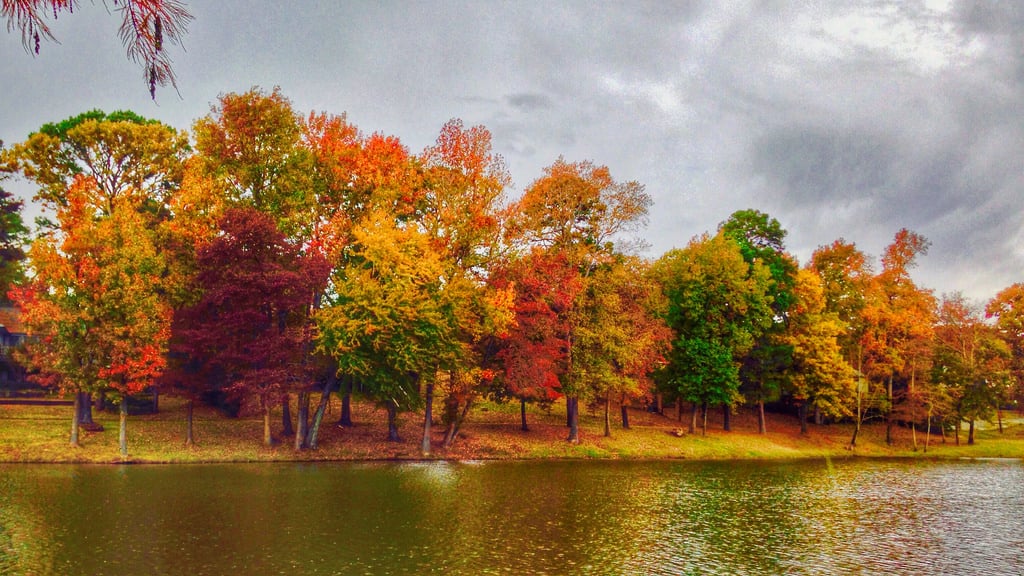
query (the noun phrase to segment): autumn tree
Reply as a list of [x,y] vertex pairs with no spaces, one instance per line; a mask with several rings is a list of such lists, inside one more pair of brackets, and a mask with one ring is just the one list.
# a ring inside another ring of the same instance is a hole
[[[88,243],[99,233],[112,234],[103,221],[122,211],[117,222],[136,223],[136,218],[127,216],[129,211],[139,215],[137,246],[113,244],[117,250],[150,249],[163,252],[167,246],[168,202],[178,189],[183,159],[188,149],[187,136],[167,126],[125,111],[108,114],[95,110],[56,123],[45,125],[25,141],[3,152],[5,163],[38,187],[34,197],[49,214],[56,212],[58,223],[45,230],[31,266],[40,277],[32,289],[47,290],[57,281],[68,287],[85,280],[76,280],[59,270],[68,265],[79,275],[79,262],[105,258],[120,261],[128,256],[120,252],[98,256]],[[55,373],[74,376],[61,379],[66,390],[78,388],[75,436],[79,419],[91,422],[89,392],[102,393],[104,379],[97,374],[102,365],[79,355],[78,346],[65,342],[66,347],[53,353],[66,356],[57,363],[92,363],[91,368],[59,369]],[[102,284],[90,282],[78,287],[76,297],[60,306],[81,306],[87,316],[79,319],[78,337],[85,338],[87,330],[99,331],[103,317],[86,311],[92,305],[83,290],[104,288]],[[161,257],[162,267],[151,286],[160,288],[163,302],[172,302],[177,292],[167,273],[167,260]],[[57,328],[43,319],[35,333],[44,340],[48,328]],[[84,354],[93,354],[98,343],[80,342],[87,350]],[[45,302],[48,296],[28,300],[34,303]],[[46,265],[54,269],[49,272],[41,271]]]
[[316,286],[325,282],[326,266],[318,256],[303,254],[300,246],[284,237],[270,216],[251,208],[231,208],[226,211],[220,223],[221,234],[199,250],[197,258],[198,272],[194,281],[202,294],[199,301],[181,311],[186,321],[175,349],[201,364],[204,371],[214,371],[224,379],[226,392],[234,397],[255,399],[264,417],[263,440],[266,445],[273,444],[270,419],[272,407],[290,390],[307,385],[310,380],[310,365],[304,356],[309,353],[311,296]]
[[319,349],[337,360],[339,372],[356,376],[388,412],[388,440],[398,441],[397,412],[421,406],[420,385],[422,378],[434,378],[439,370],[452,370],[464,353],[457,308],[463,288],[443,285],[444,265],[441,255],[431,245],[430,238],[414,225],[400,225],[388,212],[376,211],[367,216],[353,231],[354,243],[347,266],[333,269],[332,290],[326,296],[326,305],[316,313]]
[[564,369],[568,349],[570,328],[567,314],[581,289],[580,271],[569,265],[564,256],[548,253],[538,248],[496,269],[490,280],[498,289],[512,288],[514,292],[514,321],[501,340],[497,357],[502,368],[500,380],[505,393],[520,401],[521,430],[528,431],[526,403],[533,402],[545,405],[561,397],[559,377]]
[[[118,34],[127,51],[128,59],[142,66],[151,97],[155,98],[156,87],[170,85],[177,87],[170,57],[165,49],[167,44],[181,44],[181,40],[192,17],[182,2],[175,0],[114,0],[114,4],[122,19]],[[4,0],[0,6],[0,13],[7,21],[8,30],[19,29],[25,49],[36,54],[40,53],[42,41],[57,41],[47,21],[50,16],[55,20],[62,15],[70,15],[80,4],[72,0]]]
[[704,407],[704,422],[702,427],[706,432],[706,410],[709,405],[731,404],[739,399],[739,374],[740,358],[751,349],[756,339],[771,323],[770,271],[760,262],[749,264],[744,260],[739,244],[720,232],[714,236],[705,235],[693,239],[685,249],[675,249],[668,252],[655,263],[654,274],[660,283],[668,304],[664,314],[666,323],[674,332],[671,350],[667,356],[667,363],[658,375],[661,388],[678,400],[692,403],[691,430],[695,428],[698,406]]
[[824,295],[820,279],[813,271],[804,269],[797,271],[793,288],[794,299],[789,311],[790,317],[783,339],[792,349],[792,369],[790,392],[799,409],[802,434],[807,432],[807,409],[811,405],[827,416],[838,418],[851,415],[850,402],[855,384],[854,371],[844,358],[838,340],[844,328],[837,315],[826,310]]
[[1014,380],[1011,392],[1012,399],[1017,403],[1024,402],[1024,284],[1016,283],[1002,290],[985,306],[985,317],[995,319],[995,327],[1001,337],[1009,346],[1012,354],[1011,363],[1011,369]]
[[[483,126],[465,127],[461,120],[452,119],[443,126],[435,144],[425,149],[418,160],[424,168],[422,206],[418,220],[440,256],[443,269],[441,289],[450,293],[443,298],[460,303],[456,308],[461,353],[441,382],[446,384],[446,419],[450,420],[446,444],[455,438],[451,432],[461,424],[455,414],[465,414],[474,397],[474,382],[482,383],[488,380],[480,370],[486,343],[505,330],[512,317],[510,292],[498,290],[486,280],[502,249],[499,213],[504,203],[504,192],[511,179],[500,156],[492,151],[490,132]],[[423,453],[429,455],[434,384],[430,378],[425,383]]]
[[955,414],[956,441],[959,445],[959,429],[964,421],[969,423],[968,444],[974,444],[975,421],[980,420],[990,420],[1011,380],[1010,366],[1012,353],[1009,346],[999,336],[994,328],[983,321],[980,310],[970,304],[960,293],[945,296],[940,307],[938,324],[935,329],[935,359],[932,371],[934,380],[948,388]]
[[856,446],[856,438],[859,433],[865,410],[865,400],[864,359],[862,338],[867,327],[863,314],[873,282],[873,272],[865,254],[858,249],[855,244],[839,239],[828,245],[819,247],[813,252],[808,268],[816,273],[821,280],[824,302],[824,311],[835,316],[842,328],[837,338],[847,363],[855,369],[857,384],[854,391],[855,399],[855,426],[851,444]]
[[874,277],[863,312],[865,328],[860,340],[864,353],[864,369],[866,374],[885,386],[886,400],[882,410],[886,418],[887,442],[892,443],[892,428],[898,414],[898,403],[913,394],[920,378],[928,373],[928,359],[935,315],[935,300],[930,291],[918,287],[910,276],[910,271],[916,264],[917,257],[927,253],[929,242],[922,236],[904,229],[899,231],[882,256],[882,271]]
[[[57,211],[60,230],[38,238],[29,252],[35,274],[23,289],[14,291],[16,303],[23,311],[25,323],[33,337],[27,355],[46,381],[68,391],[110,393],[121,407],[119,443],[122,456],[127,456],[126,424],[128,396],[148,387],[164,368],[171,313],[163,282],[166,265],[150,231],[147,219],[130,203],[116,204],[110,215],[100,217],[90,199],[95,199],[94,180],[80,177],[66,195],[66,204]],[[77,444],[80,411],[76,405],[72,428],[72,444]],[[76,402],[82,402],[82,395],[76,395]]]
[[[587,162],[570,163],[560,158],[545,170],[545,174],[531,184],[522,197],[511,209],[510,235],[519,245],[534,246],[561,255],[579,271],[584,288],[581,294],[586,292],[598,267],[611,261],[616,253],[615,240],[645,222],[651,199],[640,184],[634,181],[616,183],[607,167]],[[579,400],[591,398],[592,394],[584,364],[578,363],[574,352],[582,325],[588,315],[576,313],[577,303],[569,310],[570,328],[565,366],[560,378],[561,392],[567,397],[567,419],[570,431],[568,441],[579,442],[578,413]],[[596,325],[589,330],[600,330]]]

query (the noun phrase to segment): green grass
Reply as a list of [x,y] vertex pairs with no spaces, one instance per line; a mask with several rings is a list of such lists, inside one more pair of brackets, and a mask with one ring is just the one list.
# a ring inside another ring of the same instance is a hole
[[[884,426],[878,423],[863,428],[855,448],[848,446],[852,430],[850,425],[810,426],[808,435],[801,435],[795,418],[769,414],[769,434],[757,434],[753,414],[742,410],[733,417],[733,432],[722,432],[720,420],[709,419],[708,434],[689,433],[685,424],[668,417],[631,410],[631,429],[623,430],[614,421],[610,438],[603,436],[603,414],[582,411],[579,444],[566,443],[563,405],[549,411],[531,407],[528,413],[530,432],[519,431],[519,404],[482,403],[472,412],[457,443],[448,452],[441,448],[442,425],[435,425],[431,458],[464,459],[795,459],[854,456],[952,458],[1024,457],[1024,418],[1015,415],[1005,420],[1003,434],[990,425],[978,427],[975,446],[966,446],[966,433],[961,434],[961,445],[933,437],[926,453],[924,449],[925,436],[918,433],[918,447],[914,449],[910,430],[897,426],[894,446],[884,443]],[[196,447],[185,447],[184,407],[179,400],[164,398],[159,415],[131,416],[128,421],[129,462],[227,462],[321,460],[420,459],[422,414],[404,414],[400,419],[401,443],[385,442],[384,413],[368,402],[354,404],[355,427],[342,429],[334,425],[340,410],[335,398],[321,430],[319,451],[294,451],[291,438],[282,438],[275,447],[262,446],[262,421],[252,416],[231,420],[208,408],[195,410]],[[69,446],[71,407],[0,406],[0,462],[123,462],[117,446],[118,415],[97,411],[94,419],[106,428],[103,432],[82,432],[80,448]],[[281,427],[279,414],[274,420],[275,432]]]

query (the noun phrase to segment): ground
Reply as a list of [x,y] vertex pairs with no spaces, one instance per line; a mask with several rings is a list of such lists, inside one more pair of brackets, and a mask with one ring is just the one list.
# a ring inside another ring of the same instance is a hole
[[[674,420],[674,414],[660,415],[637,409],[630,409],[631,430],[620,429],[615,405],[611,438],[603,436],[603,413],[582,411],[580,444],[566,443],[564,405],[556,404],[549,413],[532,407],[528,416],[530,432],[519,431],[519,404],[484,403],[472,411],[457,442],[448,450],[442,449],[443,425],[435,423],[431,458],[460,460],[489,459],[582,458],[775,459],[864,456],[951,457],[1024,457],[1024,418],[1015,413],[1004,413],[1004,431],[1001,435],[992,424],[981,425],[975,446],[966,446],[966,430],[958,447],[952,437],[927,437],[918,430],[916,450],[910,428],[896,427],[894,446],[884,444],[885,426],[877,421],[863,427],[856,447],[849,447],[852,424],[810,425],[808,434],[801,435],[796,417],[778,414],[768,414],[768,435],[758,435],[754,411],[742,409],[732,416],[732,432],[721,431],[721,410],[710,412],[707,435],[687,433],[687,424]],[[319,450],[295,451],[292,438],[281,438],[275,447],[262,446],[262,422],[255,414],[231,419],[206,406],[195,409],[195,448],[185,448],[184,403],[174,398],[161,398],[159,414],[131,416],[128,421],[129,462],[219,462],[321,460],[404,460],[421,458],[422,413],[405,413],[399,419],[400,442],[386,442],[385,412],[367,401],[353,403],[353,428],[337,427],[340,405],[335,397],[321,427]],[[106,431],[82,433],[80,448],[68,446],[72,408],[65,406],[0,406],[0,462],[123,462],[117,447],[117,413],[99,412],[95,418]],[[274,420],[275,432],[280,430],[280,414]]]

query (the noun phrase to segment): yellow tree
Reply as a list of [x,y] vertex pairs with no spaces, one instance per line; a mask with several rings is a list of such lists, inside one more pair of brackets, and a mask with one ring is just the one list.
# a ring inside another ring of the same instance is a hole
[[849,404],[855,383],[853,370],[844,358],[838,340],[844,328],[836,315],[827,311],[820,279],[813,271],[802,269],[796,272],[793,288],[794,299],[784,339],[792,349],[793,362],[790,383],[792,395],[799,408],[802,434],[807,432],[807,408],[813,406],[825,415],[837,418],[852,415]]

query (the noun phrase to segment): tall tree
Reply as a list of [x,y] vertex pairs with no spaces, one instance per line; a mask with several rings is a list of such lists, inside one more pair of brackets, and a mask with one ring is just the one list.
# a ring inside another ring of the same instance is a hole
[[985,310],[986,318],[995,318],[995,327],[1002,338],[1009,346],[1012,353],[1011,367],[1014,380],[1011,394],[1014,400],[1019,403],[1024,403],[1024,284],[1016,283],[1000,291],[986,306]]
[[309,352],[311,295],[317,286],[325,282],[326,264],[316,255],[304,255],[299,246],[284,237],[270,216],[251,208],[233,208],[226,211],[220,223],[221,234],[199,250],[195,282],[202,294],[198,301],[182,311],[186,328],[181,333],[178,350],[189,358],[202,363],[202,370],[214,371],[226,380],[225,391],[237,397],[257,400],[264,418],[263,442],[268,445],[273,444],[270,420],[272,407],[288,391],[305,385],[311,380],[310,365],[304,356]]
[[854,368],[857,381],[854,391],[855,399],[855,425],[851,445],[855,446],[866,408],[866,400],[873,397],[864,395],[868,381],[864,379],[864,358],[862,338],[867,327],[863,314],[873,283],[873,271],[865,255],[854,244],[840,238],[827,246],[821,246],[815,250],[808,265],[820,278],[823,292],[825,312],[834,315],[842,327],[838,341],[847,362]]
[[887,442],[892,443],[892,430],[897,414],[897,404],[906,397],[911,384],[927,372],[927,361],[935,316],[935,299],[929,290],[919,288],[912,280],[909,272],[916,264],[917,257],[927,253],[929,242],[922,235],[903,229],[896,234],[893,242],[886,249],[882,259],[882,270],[873,280],[863,314],[866,326],[860,341],[864,351],[864,367],[866,374],[885,386],[886,400],[883,410],[887,424]]
[[[693,239],[686,248],[669,251],[655,263],[654,273],[660,282],[668,302],[665,320],[674,333],[674,339],[664,367],[658,375],[662,388],[678,399],[693,403],[694,410],[691,427],[695,426],[697,406],[730,405],[739,399],[739,359],[750,350],[756,339],[771,323],[770,271],[758,261],[751,265],[744,260],[739,245],[721,232],[714,236],[706,235]],[[706,431],[706,411],[703,427]]]
[[827,416],[842,417],[851,415],[850,404],[855,383],[853,370],[844,358],[838,340],[843,327],[835,314],[826,311],[823,291],[819,277],[808,269],[797,271],[793,293],[795,298],[790,308],[790,319],[784,338],[791,347],[793,360],[791,383],[791,393],[799,408],[802,433],[806,433],[807,408],[812,405]]
[[935,359],[933,367],[933,379],[947,387],[951,397],[956,418],[955,428],[958,442],[960,425],[965,421],[969,423],[968,444],[974,444],[975,421],[980,420],[990,420],[1011,378],[1010,367],[1011,351],[1008,345],[999,337],[994,328],[983,322],[979,308],[972,306],[960,293],[945,296],[940,307],[938,324],[935,331]]
[[[32,246],[30,254],[35,275],[25,287],[14,292],[17,305],[23,310],[25,323],[33,337],[27,349],[29,358],[48,383],[78,392],[110,392],[121,406],[120,449],[123,456],[127,456],[126,426],[127,396],[150,386],[164,367],[170,319],[170,308],[164,287],[166,265],[155,243],[147,219],[130,204],[118,204],[109,216],[99,217],[90,200],[95,195],[95,180],[80,177],[66,195],[67,203],[58,210],[59,232],[40,237]],[[71,442],[77,445],[79,411],[76,407],[72,428]]]
[[[787,384],[787,375],[792,363],[792,348],[782,336],[786,329],[788,313],[796,298],[794,290],[796,279],[797,266],[795,260],[785,252],[784,239],[788,233],[775,218],[756,210],[748,209],[734,212],[719,228],[720,232],[738,244],[744,259],[751,266],[759,262],[767,267],[771,279],[768,290],[773,316],[771,325],[757,336],[751,350],[742,357],[741,377],[744,393],[749,401],[757,402],[759,430],[763,435],[767,430],[764,409],[765,402],[777,399]],[[730,406],[725,405],[725,425],[728,430]]]
[[[615,253],[615,239],[645,223],[651,199],[642,186],[634,181],[616,183],[607,167],[596,165],[590,162],[569,163],[560,158],[546,170],[543,176],[531,184],[517,204],[511,208],[510,236],[519,243],[560,254],[579,271],[584,285],[583,295],[599,266],[612,260]],[[578,307],[575,302],[569,312],[570,330],[565,367],[560,378],[562,392],[567,398],[567,419],[570,430],[568,440],[574,443],[579,442],[578,403],[581,398],[586,399],[591,395],[584,366],[577,363],[574,353],[578,333],[587,316],[574,311]]]
[[[122,21],[118,34],[127,51],[128,58],[133,62],[142,65],[151,96],[155,98],[156,87],[170,85],[177,87],[170,58],[165,49],[166,44],[181,44],[181,40],[192,17],[182,2],[175,0],[115,0],[114,4],[121,13]],[[19,29],[25,49],[38,54],[43,40],[57,41],[47,21],[49,14],[56,20],[60,15],[71,14],[79,3],[72,0],[4,0],[0,6],[0,15],[7,19],[8,30]]]

